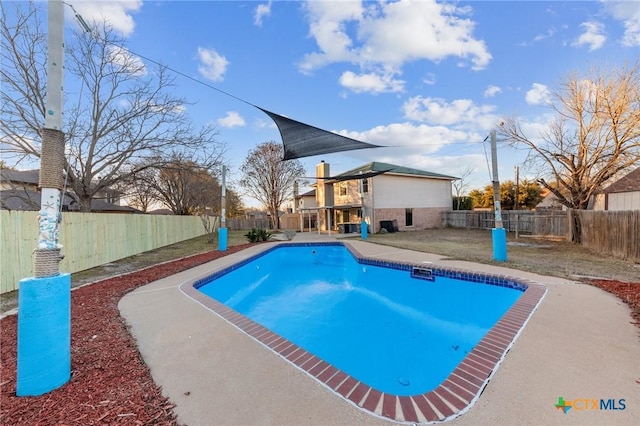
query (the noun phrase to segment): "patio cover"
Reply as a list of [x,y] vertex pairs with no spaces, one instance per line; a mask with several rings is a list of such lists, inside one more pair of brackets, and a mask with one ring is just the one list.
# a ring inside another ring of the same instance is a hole
[[254,105],[270,117],[276,124],[283,140],[284,150],[284,156],[283,160],[288,160],[317,155],[359,149],[376,148],[380,146],[339,135],[283,116]]
[[364,179],[388,172],[394,169],[387,169],[389,170],[376,171],[372,171],[364,173],[356,174],[344,175],[340,175],[332,177],[320,177],[316,176],[310,177],[304,177],[304,179],[320,179],[329,180],[333,182],[338,182],[350,180],[360,179]]

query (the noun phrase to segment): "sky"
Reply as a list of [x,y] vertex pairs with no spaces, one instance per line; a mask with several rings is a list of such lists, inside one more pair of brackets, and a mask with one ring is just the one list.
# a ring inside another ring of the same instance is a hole
[[[550,107],[551,93],[570,72],[584,73],[592,66],[612,67],[635,62],[640,55],[640,2],[626,1],[376,1],[94,1],[67,0],[87,22],[106,17],[133,52],[162,63],[192,78],[177,76],[174,92],[190,101],[185,110],[197,124],[215,124],[219,140],[227,144],[232,184],[241,178],[239,169],[250,151],[265,141],[282,141],[272,120],[248,102],[303,123],[386,147],[330,154],[300,159],[309,176],[315,175],[315,165],[322,160],[330,163],[332,176],[375,160],[455,176],[471,173],[465,180],[467,191],[491,184],[489,134],[504,118],[517,118],[527,134],[534,139],[554,116]],[[521,179],[536,175],[524,165],[527,153],[498,140],[498,176],[501,181],[515,179],[514,166],[521,166]],[[67,28],[79,27],[70,7],[64,9]],[[257,201],[245,198],[246,206],[257,206]],[[151,69],[155,65],[140,59]]]

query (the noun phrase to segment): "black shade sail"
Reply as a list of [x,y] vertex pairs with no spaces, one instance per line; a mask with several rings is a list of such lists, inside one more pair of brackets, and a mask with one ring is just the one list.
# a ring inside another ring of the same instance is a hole
[[269,116],[276,124],[281,135],[284,147],[284,156],[283,160],[287,160],[323,154],[345,151],[380,147],[380,146],[360,141],[343,136],[303,123],[291,119],[256,106],[259,109]]

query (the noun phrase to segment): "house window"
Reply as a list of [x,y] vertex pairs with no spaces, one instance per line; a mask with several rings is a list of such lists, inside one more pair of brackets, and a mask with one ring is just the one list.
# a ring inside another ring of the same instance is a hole
[[339,195],[342,196],[346,196],[347,194],[347,188],[346,183],[340,183],[339,186]]
[[364,178],[362,182],[362,189],[363,193],[368,193],[369,191],[368,179]]
[[342,223],[348,223],[350,218],[350,215],[348,210],[343,210],[342,213]]
[[413,209],[411,208],[406,208],[405,211],[405,224],[407,227],[412,226],[413,226]]

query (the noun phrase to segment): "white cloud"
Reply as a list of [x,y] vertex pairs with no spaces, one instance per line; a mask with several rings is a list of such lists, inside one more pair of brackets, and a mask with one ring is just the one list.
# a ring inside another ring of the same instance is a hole
[[621,42],[624,46],[632,47],[635,46],[640,46],[640,8],[636,1],[605,1],[605,9],[610,13],[613,18],[622,22],[625,28],[624,36]]
[[428,73],[422,80],[422,82],[428,85],[434,85],[436,82],[436,75],[432,73]]
[[106,1],[76,1],[73,5],[77,11],[89,25],[106,21],[111,25],[114,30],[126,37],[130,36],[134,32],[135,24],[132,15],[140,10],[143,4],[142,0],[110,0]]
[[197,51],[198,53],[198,58],[201,62],[201,64],[198,68],[199,73],[204,77],[213,81],[222,81],[227,68],[229,64],[228,60],[223,56],[219,54],[216,50],[199,47]]
[[588,21],[590,22],[585,22],[580,25],[581,27],[585,28],[585,32],[579,36],[577,40],[572,45],[578,47],[585,45],[589,46],[589,51],[593,51],[599,49],[604,45],[606,38],[604,26],[602,23],[595,21]]
[[436,63],[451,57],[460,59],[464,65],[476,70],[485,68],[492,58],[484,41],[474,38],[473,33],[475,23],[468,18],[470,7],[459,7],[453,4],[443,4],[430,0],[415,2],[402,0],[395,2],[364,2],[353,1],[345,2],[311,1],[306,2],[310,36],[315,39],[319,50],[305,55],[299,66],[300,71],[307,73],[328,64],[345,62],[360,65],[363,76],[376,74],[382,79],[395,80],[395,75],[385,76],[387,72],[401,73],[403,64],[415,61],[428,60]]
[[254,126],[259,129],[277,129],[277,127],[274,121],[270,120],[265,120],[261,118],[259,118],[254,121]]
[[534,37],[534,42],[538,42],[548,38],[554,37],[553,36],[556,32],[555,28],[551,27],[553,28],[549,28],[545,34],[539,34]]
[[143,76],[147,74],[147,70],[145,65],[139,57],[133,55],[127,50],[120,47],[110,46],[108,48],[108,60],[126,70],[136,76]]
[[228,128],[237,127],[242,127],[246,125],[244,118],[238,113],[234,111],[228,111],[225,117],[217,119],[217,122],[220,126]]
[[551,93],[547,86],[539,83],[533,83],[532,88],[526,92],[525,99],[528,104],[533,105],[538,105],[547,104],[551,103]]
[[502,90],[500,87],[493,85],[489,85],[491,86],[488,86],[484,93],[484,97],[487,98],[493,97],[502,92]]
[[492,105],[475,105],[471,99],[458,99],[448,103],[444,99],[416,96],[406,101],[402,107],[406,118],[416,121],[446,126],[471,127],[486,129],[492,128],[499,119],[494,113],[496,107]]
[[341,76],[339,81],[342,86],[357,93],[369,92],[373,93],[394,92],[402,92],[404,89],[404,81],[393,79],[392,74],[380,75],[373,73],[356,74],[350,71],[346,71]]
[[265,4],[260,4],[255,8],[254,13],[254,24],[257,26],[262,26],[263,18],[270,16],[271,12],[272,1],[270,0]]
[[456,130],[443,126],[431,126],[424,124],[416,125],[408,122],[377,126],[364,132],[352,132],[344,131],[336,132],[348,137],[367,142],[384,146],[392,144],[395,150],[400,146],[404,152],[408,154],[411,150],[425,154],[434,153],[443,147],[451,143],[462,142],[466,142],[469,138],[469,134],[464,131]]

